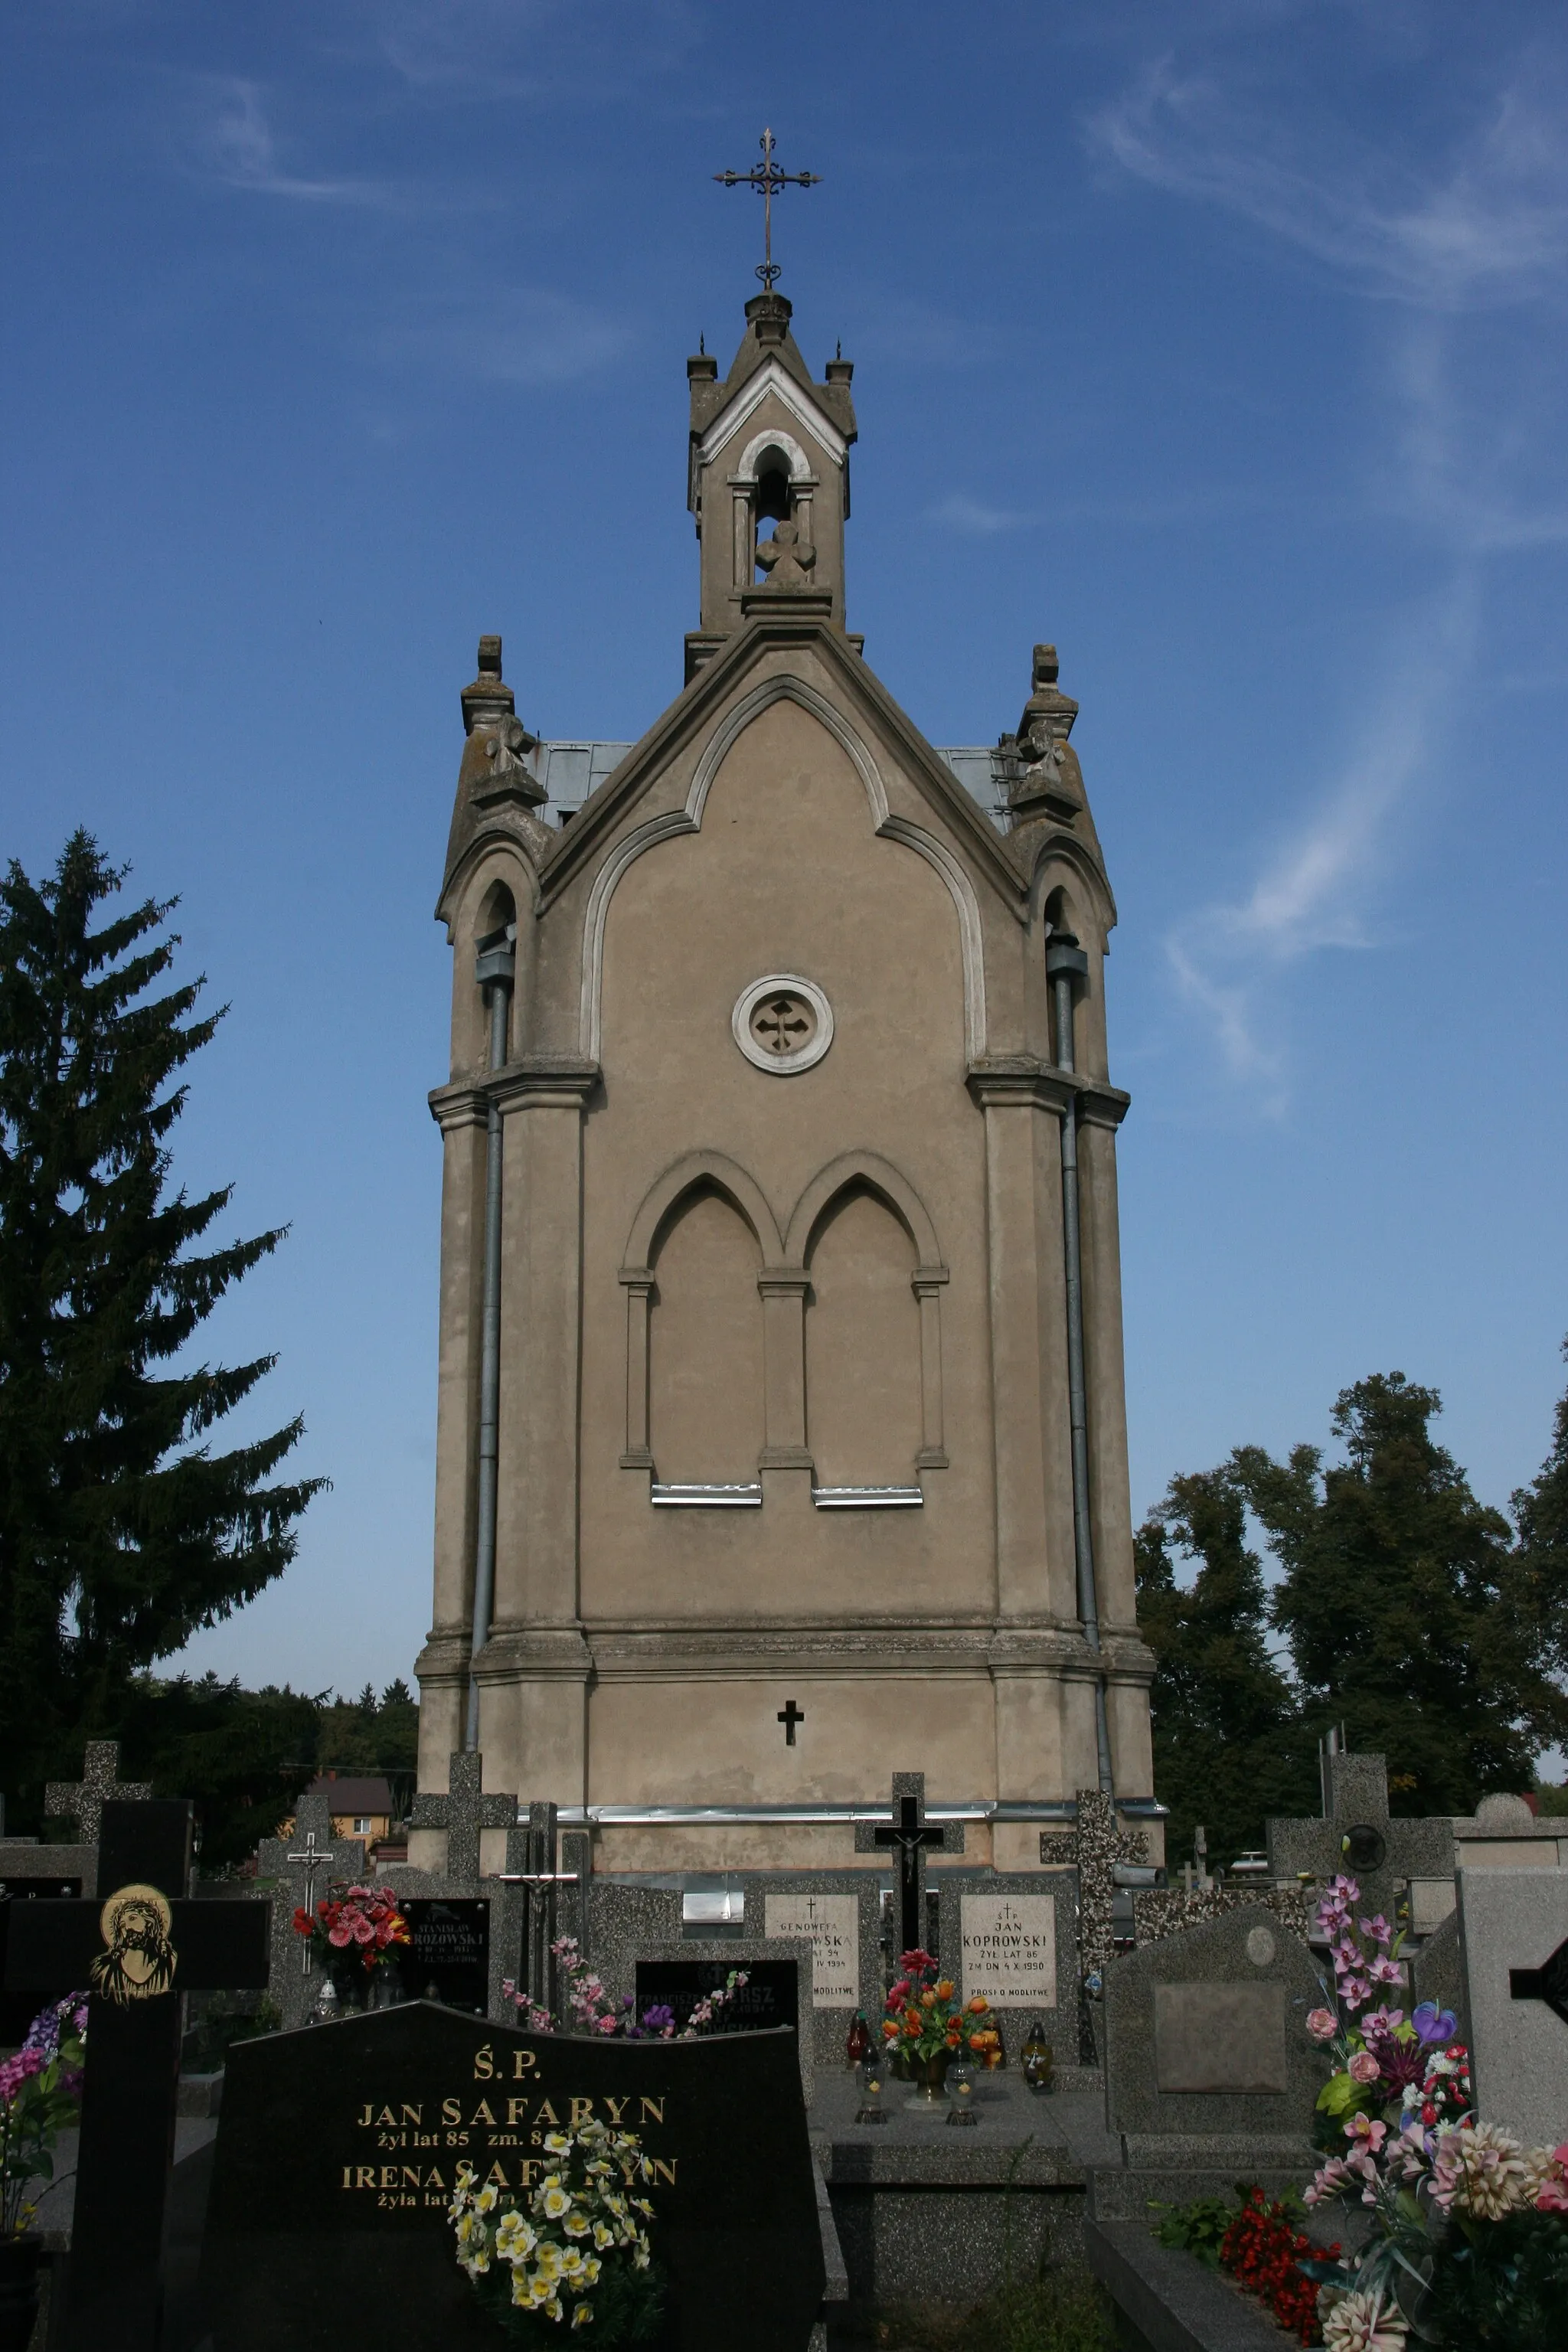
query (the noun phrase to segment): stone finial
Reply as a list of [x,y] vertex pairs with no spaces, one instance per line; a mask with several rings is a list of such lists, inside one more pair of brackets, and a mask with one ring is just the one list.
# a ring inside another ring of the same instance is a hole
[[800,538],[797,525],[785,520],[776,523],[773,539],[757,546],[756,563],[768,574],[767,584],[770,589],[784,591],[811,588],[810,572],[816,562],[816,547]]
[[478,674],[460,697],[467,742],[460,775],[459,787],[482,805],[508,799],[536,806],[547,800],[547,791],[524,763],[538,741],[516,717],[514,693],[502,680],[501,637],[486,635],[479,640]]
[[1055,645],[1037,645],[1033,650],[1031,695],[1024,709],[1015,741],[1020,770],[1009,791],[1009,814],[1015,825],[1039,818],[1069,823],[1087,806],[1079,763],[1068,740],[1079,709],[1078,703],[1058,689],[1059,663]]

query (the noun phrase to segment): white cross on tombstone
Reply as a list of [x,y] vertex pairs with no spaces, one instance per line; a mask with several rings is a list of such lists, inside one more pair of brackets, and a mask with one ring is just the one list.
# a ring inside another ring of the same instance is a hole
[[276,1882],[278,1892],[272,1906],[270,1992],[289,2029],[302,2023],[307,1999],[305,1987],[315,1968],[310,1939],[298,1935],[293,1923],[296,1908],[315,1916],[318,1881],[353,1883],[363,1878],[365,1868],[365,1841],[362,1838],[332,1838],[330,1800],[325,1795],[307,1793],[299,1799],[290,1839],[263,1838],[258,1851],[258,1877]]

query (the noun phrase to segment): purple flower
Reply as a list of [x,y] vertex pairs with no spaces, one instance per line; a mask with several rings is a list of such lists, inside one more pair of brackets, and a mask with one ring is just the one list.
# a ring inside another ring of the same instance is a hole
[[1392,1931],[1386,1919],[1380,1914],[1372,1918],[1363,1917],[1358,1922],[1363,1934],[1370,1936],[1381,1944],[1389,1944],[1392,1940]]
[[643,2030],[657,2034],[662,2033],[674,2023],[674,2011],[668,2004],[656,2002],[644,2010],[642,2020]]
[[1439,2010],[1435,2002],[1426,2001],[1416,2006],[1412,2018],[1418,2042],[1423,2045],[1433,2043],[1445,2043],[1454,2039],[1457,2032],[1457,2020],[1452,2012]]

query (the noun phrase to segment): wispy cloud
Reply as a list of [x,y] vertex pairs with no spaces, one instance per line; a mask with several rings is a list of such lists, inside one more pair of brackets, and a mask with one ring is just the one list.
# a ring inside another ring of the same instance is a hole
[[1272,974],[1323,948],[1364,949],[1378,943],[1372,914],[1390,865],[1390,821],[1429,774],[1439,740],[1450,724],[1454,677],[1464,672],[1476,629],[1474,581],[1462,576],[1426,611],[1388,656],[1381,685],[1310,813],[1269,852],[1251,888],[1235,899],[1215,901],[1184,919],[1163,941],[1168,964],[1182,996],[1210,1021],[1225,1065],[1234,1077],[1266,1081],[1263,1101],[1277,1112],[1285,1103],[1284,1055],[1265,1034],[1263,1006]]
[[635,341],[634,329],[622,318],[545,289],[487,289],[481,301],[469,297],[445,301],[430,313],[383,328],[377,338],[377,351],[384,359],[483,381],[519,385],[559,383],[584,376],[620,356]]
[[1568,153],[1561,70],[1546,60],[1491,98],[1483,119],[1466,131],[1454,159],[1424,171],[1321,119],[1292,121],[1215,68],[1183,72],[1168,57],[1146,68],[1128,89],[1089,121],[1091,143],[1142,180],[1230,210],[1293,244],[1371,292],[1447,310],[1470,309],[1528,298],[1568,276]]
[[962,492],[952,492],[927,509],[927,520],[968,536],[988,537],[1026,527],[1037,520],[1030,512],[991,507]]
[[257,81],[235,77],[206,79],[194,143],[196,163],[204,172],[229,186],[261,194],[312,203],[373,205],[386,201],[386,190],[366,180],[305,176],[287,169],[280,160],[262,88]]

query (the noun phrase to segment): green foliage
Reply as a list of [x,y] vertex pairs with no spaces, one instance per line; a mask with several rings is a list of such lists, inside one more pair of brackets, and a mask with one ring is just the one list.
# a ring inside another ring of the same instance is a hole
[[1401,1809],[1421,1814],[1468,1812],[1486,1791],[1528,1787],[1536,1754],[1568,1727],[1568,1701],[1552,1678],[1552,1643],[1531,1580],[1502,1516],[1476,1500],[1464,1473],[1429,1433],[1440,1398],[1397,1373],[1373,1376],[1340,1394],[1331,1421],[1348,1460],[1326,1469],[1319,1448],[1301,1444],[1280,1465],[1258,1447],[1240,1448],[1230,1469],[1285,1571],[1272,1611],[1290,1646],[1306,1724],[1315,1732],[1342,1721],[1352,1748],[1385,1752]]
[[1526,2209],[1451,2237],[1436,2264],[1420,2315],[1423,2329],[1443,2345],[1510,2352],[1562,2352],[1568,2304],[1568,2221],[1559,2214]]
[[[1266,1816],[1308,1811],[1318,1796],[1313,1742],[1298,1723],[1292,1691],[1268,1648],[1267,1600],[1260,1560],[1246,1543],[1244,1493],[1231,1469],[1179,1476],[1136,1538],[1139,1622],[1158,1663],[1151,1692],[1156,1791],[1171,1810],[1165,1848],[1173,1864],[1191,1853],[1194,1827],[1205,1824],[1211,1859],[1225,1862],[1263,1844]],[[1199,1563],[1194,1581],[1184,1589],[1176,1580],[1172,1545]]]
[[[1516,1598],[1540,1639],[1544,1655],[1559,1673],[1568,1674],[1568,1395],[1566,1391],[1555,1407],[1552,1448],[1535,1481],[1511,1496],[1511,1507],[1518,1533]],[[1550,1811],[1568,1810],[1568,1790],[1558,1790],[1563,1802]],[[1567,1339],[1562,1351],[1568,1358]]]
[[261,1591],[293,1558],[296,1522],[321,1480],[268,1483],[301,1434],[298,1418],[273,1433],[215,1454],[208,1436],[265,1377],[271,1356],[228,1369],[187,1361],[187,1346],[225,1293],[278,1245],[280,1229],[197,1255],[193,1247],[230,1203],[229,1187],[193,1199],[169,1189],[169,1137],[187,1093],[169,1081],[211,1037],[221,1013],[191,1018],[202,982],[149,995],[174,959],[175,938],[153,939],[173,906],[148,900],[92,929],[95,911],[123,880],[80,830],[68,839],[53,877],[36,887],[14,861],[0,883],[0,1779],[25,1820],[43,1779],[68,1767],[83,1734],[112,1729],[134,1675]]
[[1548,1817],[1561,1817],[1568,1814],[1568,1785],[1537,1783],[1535,1792],[1541,1815]]
[[1235,2200],[1215,2198],[1198,2199],[1182,2207],[1152,2200],[1150,2210],[1163,2217],[1152,2227],[1152,2234],[1162,2246],[1189,2252],[1210,2268],[1218,2269],[1224,2240],[1241,2212],[1240,2191]]

